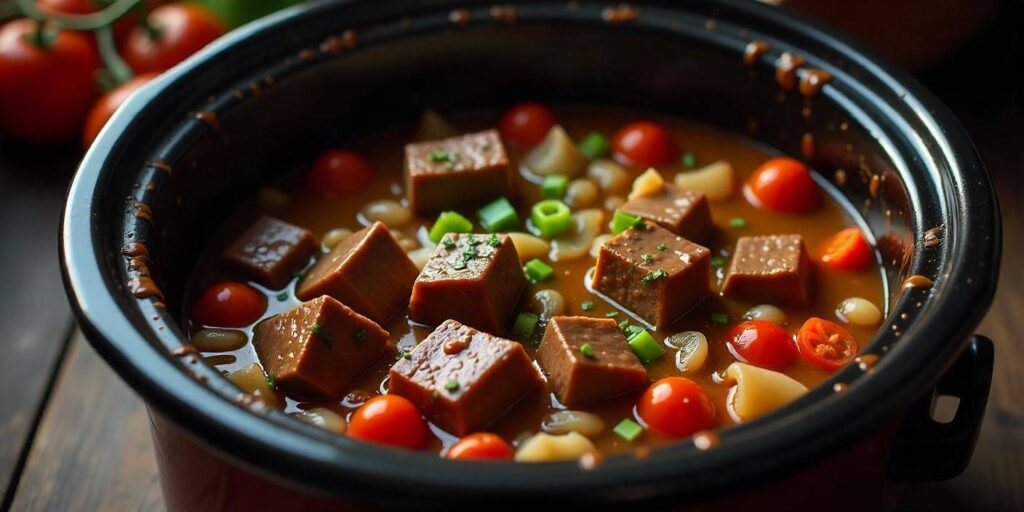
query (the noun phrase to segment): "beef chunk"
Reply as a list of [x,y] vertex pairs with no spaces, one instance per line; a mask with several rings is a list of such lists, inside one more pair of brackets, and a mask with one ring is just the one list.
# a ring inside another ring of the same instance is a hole
[[389,393],[402,396],[412,401],[426,417],[450,433],[460,436],[485,428],[522,398],[541,385],[541,379],[522,346],[518,343],[484,333],[453,320],[449,320],[440,325],[405,358],[399,359],[390,370]]
[[244,234],[225,250],[223,257],[228,263],[237,268],[253,280],[273,289],[283,288],[291,279],[293,274],[306,266],[310,257],[318,247],[317,241],[309,231],[269,216],[264,215],[257,220]]
[[659,327],[668,325],[710,295],[710,250],[656,225],[646,224],[626,230],[604,244],[599,252],[592,283],[594,288],[647,321]]
[[410,207],[416,212],[425,213],[478,206],[502,196],[513,197],[513,179],[507,155],[496,129],[435,141],[410,144],[405,147],[405,170]]
[[410,317],[416,322],[428,325],[437,325],[446,320],[453,319],[486,332],[499,333],[505,328],[509,315],[526,285],[526,280],[511,238],[505,235],[490,235],[449,233],[444,237],[416,280],[410,304]]
[[[539,350],[539,360],[560,401],[569,406],[619,395],[646,385],[646,370],[628,345],[627,341],[614,320],[603,318],[577,317],[561,317],[555,316],[549,322]],[[586,354],[580,349],[585,345],[590,346]]]
[[259,323],[254,330],[253,345],[264,368],[281,389],[302,395],[313,396],[336,396],[344,392],[348,385],[382,355],[390,334],[371,320],[359,314],[331,297],[322,296]]
[[691,240],[705,240],[711,233],[714,227],[708,201],[705,194],[683,189],[666,183],[657,194],[634,197],[621,206],[621,211],[651,221],[678,235]]
[[418,270],[383,223],[377,222],[346,238],[318,260],[312,269],[306,274],[298,285],[297,296],[304,301],[323,295],[334,297],[358,312],[379,323],[383,323],[399,309],[407,304]]
[[810,303],[810,282],[811,278],[810,263],[801,235],[770,235],[772,236],[741,237],[737,242],[729,270],[723,286],[723,295],[753,301],[766,301],[802,305]]

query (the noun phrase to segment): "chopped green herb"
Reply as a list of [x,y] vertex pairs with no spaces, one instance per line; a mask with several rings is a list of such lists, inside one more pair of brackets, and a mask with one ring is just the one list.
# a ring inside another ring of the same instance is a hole
[[447,391],[452,392],[453,392],[459,389],[460,385],[458,381],[454,379],[447,381],[444,386]]
[[618,328],[624,332],[630,327],[629,321],[627,320],[623,320],[618,323]]
[[278,293],[276,297],[278,301],[282,302],[288,300],[289,296],[289,294],[286,290],[282,292]]
[[491,234],[487,241],[487,244],[492,247],[497,247],[501,245],[501,241],[500,240],[496,234]]
[[442,243],[445,248],[445,249],[450,250],[456,247],[456,243],[453,239],[444,238],[443,240],[442,238]]
[[618,316],[619,313],[616,311],[610,311],[612,312],[607,312],[605,315],[606,318],[613,318],[617,316]]
[[477,211],[477,217],[484,230],[490,233],[493,233],[512,230],[520,224],[515,210],[509,199],[502,197],[485,206]]
[[407,348],[399,348],[399,357],[400,359],[404,359],[411,360],[411,358],[412,350]]
[[646,263],[651,264],[649,263],[653,263],[654,259],[654,256],[650,254],[645,254],[642,256],[645,262]]
[[712,267],[716,268],[720,268],[724,267],[725,263],[725,259],[719,256],[715,256],[711,258],[710,263]]
[[644,428],[633,420],[627,418],[624,419],[613,428],[613,432],[620,437],[629,442],[636,440],[644,431]]
[[628,338],[628,344],[643,363],[651,363],[664,355],[665,350],[653,337],[647,330],[642,329],[638,332]]
[[368,336],[366,329],[359,329],[353,334],[355,341],[360,342],[365,342]]
[[467,236],[466,239],[468,245],[474,247],[483,243],[483,239],[471,234],[471,235]]
[[539,322],[539,316],[533,313],[527,312],[520,312],[517,316],[512,328],[512,333],[517,336],[529,338],[533,335]]
[[458,158],[458,154],[453,152],[448,151],[443,149],[437,149],[430,152],[428,157],[432,163],[445,162],[449,164],[453,164]]
[[632,227],[638,227],[643,225],[643,220],[638,216],[631,215],[617,209],[614,213],[610,228],[611,234],[616,235]]
[[681,161],[682,165],[688,168],[694,168],[697,162],[695,154],[691,152],[687,152],[682,156]]
[[485,152],[490,150],[492,146],[490,143],[485,143],[481,145],[480,149]]
[[747,222],[745,218],[739,217],[735,217],[729,220],[729,226],[734,229],[741,229],[747,227]]
[[585,311],[590,311],[594,309],[595,305],[596,304],[592,301],[587,300],[589,301],[583,301],[581,304],[581,308]]
[[662,252],[665,252],[667,249],[667,245],[663,243],[660,243],[657,247],[658,250]]
[[463,251],[462,255],[463,261],[467,262],[472,260],[478,258],[479,256],[474,245],[467,245],[466,249]]
[[524,271],[528,280],[533,283],[539,283],[545,281],[553,275],[554,269],[549,265],[536,258],[531,260],[524,265]]
[[551,199],[560,200],[564,198],[566,194],[569,182],[568,176],[560,175],[550,175],[545,177],[541,188],[544,199]]
[[334,339],[332,336],[325,332],[322,326],[318,323],[313,323],[310,327],[310,332],[327,343],[330,347],[333,343]]
[[726,325],[728,322],[728,317],[726,313],[712,313],[710,316],[710,323],[717,325]]
[[568,230],[572,225],[572,220],[570,208],[559,200],[553,199],[548,199],[537,203],[531,208],[531,219],[534,225],[542,237],[547,238],[552,238]]
[[268,386],[271,390],[276,391],[277,387],[276,382],[272,375],[267,374],[266,378],[266,382]]
[[584,344],[580,346],[580,352],[585,356],[589,358],[594,358],[592,346],[588,343],[584,343]]
[[605,136],[599,132],[594,131],[584,137],[578,145],[579,151],[590,160],[598,159],[608,155],[611,149],[611,145]]
[[472,222],[467,219],[458,213],[453,211],[441,212],[437,220],[431,228],[428,234],[429,239],[434,243],[439,243],[446,233],[470,233],[473,227]]
[[663,269],[658,269],[658,270],[650,272],[645,276],[641,280],[641,285],[644,286],[654,281],[668,277],[668,272]]
[[467,264],[466,260],[459,260],[452,264],[452,269],[457,270],[463,270],[467,268]]
[[[619,326],[627,340],[631,338],[644,331],[644,328],[636,325],[632,325],[627,322],[629,321],[620,322]],[[627,324],[624,327],[623,324]]]

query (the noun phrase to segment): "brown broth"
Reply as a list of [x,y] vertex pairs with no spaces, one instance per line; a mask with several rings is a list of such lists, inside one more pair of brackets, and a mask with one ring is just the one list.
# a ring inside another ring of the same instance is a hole
[[[327,200],[306,190],[300,173],[277,185],[293,195],[287,208],[269,213],[312,231],[318,238],[333,228],[361,229],[359,210],[369,201],[387,198],[405,202],[402,180],[403,149],[414,130],[407,126],[374,133],[348,146],[362,153],[374,167],[378,178],[357,197],[347,200]],[[815,214],[796,216],[755,210],[739,190],[729,199],[711,204],[713,218],[719,229],[709,245],[715,255],[727,256],[740,236],[801,233],[812,259],[817,259],[828,236],[857,222],[830,193]],[[740,320],[743,313],[755,304],[718,296],[725,269],[716,269],[712,278],[713,296],[668,329],[653,333],[660,342],[667,335],[686,330],[699,330],[708,337],[710,352],[703,370],[686,376],[701,384],[715,402],[718,426],[723,427],[735,423],[727,408],[728,387],[715,379],[734,359],[722,340],[728,327],[710,324],[711,313],[727,313],[731,325]],[[730,161],[741,182],[763,162],[779,154],[746,138],[694,122],[644,113],[644,117],[663,123],[673,132],[682,149],[696,154],[698,167],[720,160]],[[848,297],[862,297],[884,308],[881,270],[875,265],[861,273],[839,273],[815,267],[812,305],[805,307],[782,306],[789,320],[785,327],[792,334],[812,315],[835,321],[835,306]],[[552,263],[556,277],[544,283],[530,285],[520,309],[530,309],[530,298],[538,290],[555,287],[567,301],[566,315],[604,316],[616,309],[587,291],[583,278],[595,261],[588,254],[579,259]],[[189,297],[195,297],[208,286],[222,280],[240,278],[218,264],[220,252],[261,213],[255,199],[241,207],[209,245],[197,265],[189,285]],[[647,432],[636,443],[625,442],[610,431],[622,418],[631,418],[639,392],[577,408],[603,416],[607,428],[592,440],[603,452],[624,452],[643,445],[656,446],[676,441]],[[410,348],[428,335],[431,329],[410,325],[403,313],[382,326],[391,333],[391,350],[350,388],[365,398],[384,391],[388,370],[397,357],[397,348]],[[532,394],[499,419],[490,430],[513,442],[526,434],[539,432],[542,417],[562,407],[548,390]],[[559,120],[576,141],[595,129],[609,137],[639,114],[626,110],[578,107],[557,109]],[[252,284],[268,296],[265,318],[295,307],[294,282],[283,293]],[[829,374],[800,360],[783,372],[811,388],[826,380]],[[360,402],[340,397],[315,403],[286,400],[288,413],[315,406],[327,407],[347,416]],[[452,122],[464,132],[494,127],[499,114],[488,112],[455,117]],[[539,188],[521,176],[517,183],[519,218],[526,219],[528,207],[540,198]],[[665,356],[648,366],[650,381],[681,374],[675,366],[672,348]],[[236,360],[217,367],[229,373],[257,361],[251,343],[230,353]],[[417,239],[423,226],[429,227],[435,219],[418,217],[400,229],[406,236]],[[878,328],[844,325],[865,346]],[[441,452],[454,438],[434,427],[437,438],[428,449]],[[659,169],[667,180],[687,169],[678,163]],[[742,216],[748,225],[740,230],[729,227],[729,219]],[[515,166],[525,152],[509,149],[509,157]],[[593,300],[595,308],[584,312],[580,303]],[[186,320],[187,331],[193,333],[202,328]],[[527,351],[533,356],[536,346],[526,342]],[[644,169],[629,169],[634,177]],[[190,307],[186,304],[184,317],[188,320]],[[621,312],[615,320],[630,318]],[[476,218],[470,210],[466,217]]]

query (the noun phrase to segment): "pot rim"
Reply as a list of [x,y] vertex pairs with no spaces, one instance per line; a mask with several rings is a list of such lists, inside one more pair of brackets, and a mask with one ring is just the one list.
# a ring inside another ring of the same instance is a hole
[[[454,464],[431,454],[375,447],[329,434],[278,413],[258,414],[228,399],[235,393],[223,380],[203,383],[189,375],[162,347],[183,343],[173,322],[140,326],[132,310],[140,307],[110,267],[112,226],[101,224],[96,205],[105,200],[111,170],[135,135],[128,128],[164,96],[193,94],[196,74],[236,53],[241,46],[339,10],[378,21],[398,12],[401,1],[323,2],[293,7],[233,31],[138,92],[115,114],[86,155],[70,187],[62,219],[60,244],[63,280],[74,311],[91,344],[148,403],[220,453],[266,475],[328,494],[365,499],[371,490],[386,501],[419,495],[450,501],[503,497],[562,497],[577,503],[610,500],[705,496],[733,488],[741,481],[774,479],[864,435],[937,379],[958,353],[994,298],[1001,240],[998,209],[989,177],[967,134],[951,113],[907,74],[822,26],[769,6],[735,0],[705,1],[681,6],[667,0],[643,3],[632,30],[665,31],[668,18],[701,16],[753,27],[803,51],[813,44],[817,55],[826,54],[842,60],[842,65],[818,58],[837,80],[880,100],[891,112],[887,128],[905,134],[910,118],[928,131],[913,134],[933,146],[933,177],[924,185],[938,188],[944,203],[914,212],[915,252],[910,272],[935,276],[936,286],[930,294],[913,289],[903,295],[867,351],[879,354],[891,347],[868,379],[851,365],[799,400],[759,420],[720,431],[720,445],[703,452],[687,441],[655,450],[640,463],[627,456],[610,457],[595,471],[581,471],[576,463],[528,464],[486,463]],[[565,12],[565,3],[540,0],[518,5],[520,19],[533,22],[605,23],[593,16],[603,4],[583,0],[573,13],[552,14],[556,5]],[[491,3],[478,0],[431,0],[410,16],[446,15],[456,7],[484,13]],[[912,300],[927,301],[926,313],[905,327],[902,344],[895,344],[889,330],[897,314]],[[945,224],[945,240],[925,257],[921,237],[925,228]],[[855,382],[842,394],[832,393],[829,382]],[[852,70],[865,74],[852,79]],[[912,206],[921,206],[912,194]]]

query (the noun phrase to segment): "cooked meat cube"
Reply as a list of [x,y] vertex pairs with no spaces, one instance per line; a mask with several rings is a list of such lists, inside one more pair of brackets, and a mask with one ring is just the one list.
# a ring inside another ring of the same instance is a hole
[[526,280],[512,239],[505,235],[489,235],[448,233],[442,240],[414,283],[410,305],[410,316],[413,321],[428,325],[437,325],[450,318],[486,332],[499,333],[505,328],[510,314],[526,285]]
[[265,215],[257,220],[244,234],[225,250],[223,256],[226,261],[246,274],[252,279],[272,289],[282,289],[290,280],[294,273],[305,267],[318,245],[312,234],[307,230]]
[[322,296],[259,323],[254,330],[253,344],[262,366],[280,388],[290,392],[307,396],[336,396],[344,392],[347,386],[381,356],[390,334],[371,320],[359,314],[333,298]]
[[705,194],[684,189],[672,185],[664,184],[658,193],[632,198],[620,207],[623,212],[649,220],[678,235],[691,240],[705,240],[714,227],[708,201]]
[[520,343],[487,334],[453,320],[448,320],[439,326],[406,357],[399,359],[390,370],[389,393],[402,396],[412,401],[426,417],[450,433],[461,436],[485,428],[522,398],[541,385],[541,378]]
[[334,297],[358,312],[379,323],[383,323],[399,309],[407,304],[418,270],[383,223],[377,222],[344,239],[327,254],[321,257],[298,285],[297,296],[304,301],[323,295]]
[[772,236],[741,237],[737,242],[732,261],[722,289],[724,295],[751,301],[764,301],[802,305],[810,303],[810,285],[811,277],[810,262],[801,235],[770,235]]
[[539,350],[539,361],[561,402],[570,406],[623,394],[646,385],[646,370],[627,344],[627,341],[614,320],[602,318],[555,316],[549,322]]
[[513,197],[513,179],[507,155],[496,129],[436,141],[408,144],[405,148],[405,170],[410,207],[417,212],[423,213],[479,206],[498,197]]
[[597,290],[650,323],[660,327],[670,324],[710,295],[710,250],[651,223],[646,223],[642,226],[627,229],[603,245],[598,255],[592,286]]

